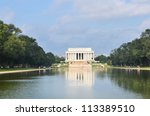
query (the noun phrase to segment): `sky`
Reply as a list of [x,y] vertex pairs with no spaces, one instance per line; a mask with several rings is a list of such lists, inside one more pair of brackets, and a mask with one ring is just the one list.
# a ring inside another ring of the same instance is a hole
[[25,34],[36,39],[39,45],[47,52],[51,52],[57,55],[64,56],[65,52],[68,48],[81,47],[89,47],[94,50],[96,55],[104,54],[105,55],[109,55],[113,49],[118,48],[121,44],[132,41],[133,39],[141,37],[139,36],[145,29],[150,28],[150,0],[0,0],[0,19],[4,21],[5,23],[9,24],[11,23],[20,28],[23,32]]

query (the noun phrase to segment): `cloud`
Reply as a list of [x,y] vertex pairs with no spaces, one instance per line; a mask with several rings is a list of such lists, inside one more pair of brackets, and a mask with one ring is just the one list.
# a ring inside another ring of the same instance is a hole
[[[123,43],[130,41],[138,36],[142,32],[137,29],[139,25],[143,28],[150,26],[150,20],[146,19],[150,13],[150,0],[52,0],[50,1],[48,0],[43,3],[38,2],[34,0],[30,3],[31,7],[33,5],[35,6],[30,8],[27,16],[25,8],[26,9],[28,6],[29,1],[22,0],[26,3],[23,8],[21,7],[15,7],[15,13],[10,9],[4,9],[0,8],[0,17],[10,22],[15,19],[15,23],[23,30],[23,33],[33,37],[37,39],[38,43],[47,51],[51,51],[57,53],[62,53],[69,47],[91,47],[98,53],[104,53],[109,54],[111,50],[119,46]],[[18,0],[13,0],[18,2],[13,3],[16,5],[20,4]],[[20,17],[15,18],[16,13]],[[35,1],[40,4],[35,5]],[[38,12],[33,11],[38,8]],[[10,8],[14,8],[13,4]]]
[[27,24],[24,24],[20,26],[20,27],[24,34],[31,34],[29,33],[33,31],[33,27],[31,25]]
[[150,28],[150,19],[147,19],[145,20],[140,24],[139,29],[143,31],[144,30],[148,28]]
[[54,0],[53,3],[53,5],[58,7],[63,5],[70,1],[71,0]]
[[73,2],[75,2],[75,6],[79,13],[80,13],[84,16],[95,19],[106,19],[122,17],[127,17],[143,15],[150,14],[150,4],[146,4],[150,1],[145,0],[145,2],[139,2],[141,1],[136,2],[133,0],[128,0],[128,2],[125,0],[77,0]]
[[15,14],[11,9],[7,8],[0,8],[0,20],[1,18],[4,22],[8,23],[12,23],[15,17]]
[[129,0],[130,2],[135,3],[150,3],[150,1],[148,0]]
[[116,18],[134,17],[135,16],[149,15],[150,13],[150,1],[148,0],[53,0],[53,1],[48,8],[44,11],[46,15],[47,14],[53,14],[54,13],[62,16],[65,15],[69,17],[73,17],[75,21],[76,17],[78,19],[90,20],[91,19],[102,20]]
[[74,20],[73,16],[65,15],[61,17],[60,16],[59,22],[62,26],[63,25],[67,24],[71,22],[71,24]]
[[111,50],[118,47],[123,43],[131,41],[137,37],[138,37],[140,33],[139,33],[138,29],[136,29],[138,25],[144,18],[139,19],[136,23],[136,18],[139,18],[150,14],[150,4],[149,0],[63,0],[55,0],[50,6],[48,10],[49,14],[47,17],[50,16],[52,21],[49,25],[47,25],[48,29],[47,36],[47,45],[49,42],[49,44],[48,48],[51,49],[57,53],[59,53],[56,51],[60,51],[62,52],[69,47],[91,47],[98,53],[104,53],[109,54]]
[[66,8],[68,13],[70,10],[68,10],[68,6],[71,6],[73,4],[73,0],[53,0],[49,3],[48,7],[44,9],[42,14],[46,16],[52,15],[56,14],[54,15],[57,15],[57,12],[60,16],[62,12],[63,12]]

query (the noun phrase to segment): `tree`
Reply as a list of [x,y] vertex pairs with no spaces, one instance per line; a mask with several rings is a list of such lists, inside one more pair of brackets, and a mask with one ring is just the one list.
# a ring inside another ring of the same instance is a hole
[[150,29],[146,29],[145,32],[144,31],[141,35],[141,38],[150,37]]
[[60,57],[56,55],[55,58],[55,63],[60,63],[61,61],[65,61],[65,58],[64,57]]
[[13,36],[17,37],[17,34],[18,36],[21,32],[21,30],[20,29],[15,27],[14,25],[10,24],[4,24],[4,22],[0,20],[0,66],[1,64],[5,64],[5,62],[6,60],[4,56],[6,56],[4,53],[4,46],[5,42],[7,42],[9,38],[11,38]]
[[53,53],[49,52],[47,53],[46,54],[45,66],[51,66],[55,61],[55,57]]
[[26,35],[21,35],[21,30],[13,25],[14,24],[6,24],[2,21],[0,19],[0,66],[8,66],[15,67],[13,66],[30,67],[48,66],[55,62],[55,58],[53,54],[49,52],[49,53],[46,54],[42,47],[37,44],[36,39],[35,39]]
[[136,39],[131,42],[130,42],[123,44],[118,48],[112,51],[112,53],[110,55],[111,61],[112,59],[112,64],[115,65],[120,65],[137,66],[150,66],[150,29],[146,29],[145,32],[142,33],[140,38],[138,39]]
[[102,63],[107,63],[108,60],[107,56],[101,55],[99,57],[98,55],[95,59],[95,61],[98,61]]
[[8,61],[7,60],[8,65],[11,65],[12,66],[16,64],[20,64],[23,60],[25,55],[25,42],[20,40],[20,39],[14,36],[10,36],[8,40],[8,42],[7,40],[4,44],[4,51],[3,51],[5,55],[5,57]]

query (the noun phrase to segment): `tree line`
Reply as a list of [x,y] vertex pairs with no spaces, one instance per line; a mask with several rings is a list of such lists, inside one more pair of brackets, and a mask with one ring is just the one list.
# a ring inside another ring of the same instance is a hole
[[[43,49],[43,48],[38,45],[35,38],[30,37],[26,35],[23,35],[21,30],[13,25],[14,24],[6,24],[2,21],[0,19],[0,67],[29,67],[50,66],[54,63],[59,63],[60,61],[64,61],[64,58],[62,57],[55,56],[54,54],[50,52],[46,53]],[[109,56],[101,55],[98,56],[94,59],[102,63],[107,63],[112,65],[123,66],[150,66],[150,29],[146,29],[141,35],[140,38],[137,38],[130,42],[122,44],[119,48],[112,50],[111,54]]]
[[52,64],[53,63],[58,62],[62,59],[50,52],[46,53],[43,49],[43,48],[39,46],[35,39],[26,35],[23,35],[21,30],[13,25],[14,24],[6,24],[2,21],[0,19],[0,67],[32,67],[47,66],[51,66]]
[[146,29],[141,35],[140,38],[137,38],[130,42],[122,44],[119,48],[112,50],[112,51],[109,57],[104,56],[100,55],[95,59],[101,62],[106,62],[113,65],[120,66],[150,66],[150,29]]
[[123,44],[118,48],[112,51],[112,53],[110,55],[112,62],[113,65],[119,65],[126,66],[124,65],[131,66],[150,66],[150,29],[146,29],[145,32],[142,33],[140,37],[136,39],[131,42],[125,43]]

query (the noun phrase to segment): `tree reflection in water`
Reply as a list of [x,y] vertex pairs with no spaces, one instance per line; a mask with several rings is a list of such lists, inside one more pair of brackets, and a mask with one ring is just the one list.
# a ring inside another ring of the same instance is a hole
[[124,88],[124,89],[132,91],[142,95],[145,98],[150,98],[150,71],[146,71],[134,70],[122,70],[112,69],[114,70],[109,70],[109,73],[108,71],[109,76],[112,81],[113,82],[120,87]]

